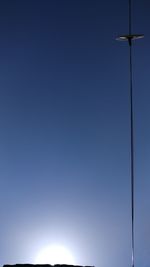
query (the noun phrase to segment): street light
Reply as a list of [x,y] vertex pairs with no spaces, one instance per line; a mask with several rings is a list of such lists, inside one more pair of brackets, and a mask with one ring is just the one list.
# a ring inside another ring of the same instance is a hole
[[120,36],[116,38],[116,40],[121,41],[127,41],[129,45],[129,70],[130,74],[129,78],[130,86],[129,84],[130,92],[129,90],[130,98],[130,161],[131,181],[131,236],[132,254],[132,267],[134,267],[134,177],[135,179],[134,174],[134,125],[133,106],[133,77],[132,58],[132,41],[143,38],[145,36],[142,34],[132,34],[131,21],[131,14],[132,16],[131,7],[131,0],[128,1],[129,13],[129,34],[123,35]]

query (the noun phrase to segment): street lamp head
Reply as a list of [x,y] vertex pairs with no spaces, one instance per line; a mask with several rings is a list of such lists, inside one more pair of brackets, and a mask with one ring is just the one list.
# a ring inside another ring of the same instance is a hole
[[122,35],[116,38],[116,40],[121,41],[130,41],[138,39],[144,38],[144,35],[142,34],[129,34],[125,35]]

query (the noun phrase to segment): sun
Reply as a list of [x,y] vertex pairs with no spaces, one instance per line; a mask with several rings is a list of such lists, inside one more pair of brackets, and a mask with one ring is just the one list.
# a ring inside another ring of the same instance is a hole
[[51,265],[58,264],[67,264],[74,265],[74,260],[72,255],[70,251],[64,247],[63,246],[55,245],[50,245],[52,246],[48,246],[42,249],[37,256],[37,257],[35,261],[36,264],[53,264]]

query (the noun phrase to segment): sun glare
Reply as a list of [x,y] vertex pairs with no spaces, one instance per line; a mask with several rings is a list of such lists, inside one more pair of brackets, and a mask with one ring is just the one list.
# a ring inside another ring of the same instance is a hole
[[52,245],[45,248],[40,251],[36,259],[36,264],[53,264],[51,265],[58,264],[69,264],[74,265],[74,260],[72,255],[69,250],[68,251],[65,247],[56,245]]

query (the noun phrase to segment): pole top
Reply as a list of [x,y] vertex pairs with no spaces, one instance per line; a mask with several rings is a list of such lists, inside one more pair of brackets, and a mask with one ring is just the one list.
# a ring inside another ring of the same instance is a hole
[[144,34],[129,34],[125,35],[122,35],[117,37],[116,40],[121,41],[125,41],[132,42],[130,41],[135,40],[139,39],[144,38]]

